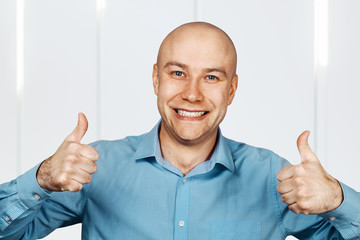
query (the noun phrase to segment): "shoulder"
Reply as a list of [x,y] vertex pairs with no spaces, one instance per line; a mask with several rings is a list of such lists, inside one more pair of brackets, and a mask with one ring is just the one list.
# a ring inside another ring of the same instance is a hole
[[259,147],[254,146],[241,142],[237,142],[237,141],[226,138],[225,139],[229,147],[231,152],[234,159],[248,157],[246,158],[251,157],[260,161],[262,161],[266,160],[270,158],[278,158],[279,156],[271,150]]
[[99,155],[103,157],[104,158],[108,155],[114,155],[112,154],[119,155],[130,155],[135,153],[145,134],[141,134],[143,135],[135,136],[128,136],[122,139],[114,140],[101,140],[88,144],[91,146],[96,149],[97,152],[98,150]]
[[264,148],[253,146],[242,142],[238,142],[227,138],[225,138],[231,152],[235,165],[241,165],[252,166],[257,168],[261,167],[262,168],[271,168],[274,172],[278,171],[285,166],[289,164],[289,162],[271,150]]

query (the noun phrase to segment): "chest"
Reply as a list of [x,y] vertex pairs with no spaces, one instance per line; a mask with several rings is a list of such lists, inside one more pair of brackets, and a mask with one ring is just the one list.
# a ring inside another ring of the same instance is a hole
[[91,188],[85,214],[83,225],[90,237],[101,234],[110,238],[115,235],[125,239],[220,239],[224,240],[231,239],[260,239],[264,232],[273,234],[276,223],[268,178],[255,176],[251,180],[248,175],[239,176],[227,171],[216,171],[187,178],[182,177],[160,168],[154,168],[150,172],[148,166],[145,171],[141,167],[137,169],[137,174],[124,172],[111,179],[107,178],[99,179]]

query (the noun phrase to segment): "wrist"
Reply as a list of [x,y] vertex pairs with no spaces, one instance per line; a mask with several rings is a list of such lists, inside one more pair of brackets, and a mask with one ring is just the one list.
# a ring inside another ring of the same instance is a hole
[[331,205],[329,208],[329,211],[332,211],[336,209],[341,205],[344,200],[344,196],[343,191],[341,185],[337,179],[331,177],[332,179],[333,187],[331,191],[332,196],[330,201]]
[[50,190],[47,185],[48,181],[47,176],[49,176],[48,171],[48,162],[51,158],[50,156],[49,158],[43,161],[38,168],[36,174],[36,179],[40,187],[45,190]]

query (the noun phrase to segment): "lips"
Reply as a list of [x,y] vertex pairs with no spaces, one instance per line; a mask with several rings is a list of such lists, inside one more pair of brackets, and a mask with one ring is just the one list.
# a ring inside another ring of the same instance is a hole
[[176,113],[177,116],[182,119],[195,120],[199,120],[206,116],[206,115],[208,112],[208,111],[190,110],[178,109],[174,109]]
[[198,117],[202,116],[207,112],[205,111],[188,111],[176,109],[176,111],[180,116],[187,117]]

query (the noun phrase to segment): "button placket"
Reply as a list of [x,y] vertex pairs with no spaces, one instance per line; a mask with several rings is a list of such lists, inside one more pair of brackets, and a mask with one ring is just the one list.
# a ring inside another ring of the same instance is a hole
[[187,231],[188,231],[187,225],[188,217],[189,195],[189,179],[182,177],[184,178],[180,178],[178,184],[176,192],[175,211],[175,223],[174,240],[186,240],[188,235]]

